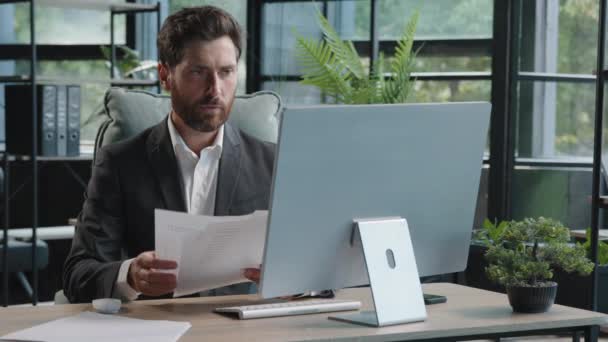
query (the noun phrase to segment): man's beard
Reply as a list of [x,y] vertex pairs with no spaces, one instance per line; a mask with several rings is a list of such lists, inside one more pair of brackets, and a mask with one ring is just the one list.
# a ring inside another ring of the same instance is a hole
[[[219,98],[215,97],[207,96],[201,99],[191,102],[188,101],[178,92],[174,89],[171,93],[171,97],[173,109],[180,118],[191,128],[200,132],[212,132],[218,129],[221,125],[225,123],[227,119],[232,105],[232,101],[227,104],[222,102]],[[200,106],[210,105],[219,106],[220,113],[218,113],[214,110],[213,112],[207,111],[203,111]]]

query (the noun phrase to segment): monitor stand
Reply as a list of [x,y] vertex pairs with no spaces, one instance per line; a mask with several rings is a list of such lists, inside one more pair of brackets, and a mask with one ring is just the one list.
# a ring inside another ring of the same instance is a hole
[[399,216],[389,218],[361,219],[354,220],[355,225],[351,242],[354,244],[360,241],[363,252],[371,290],[374,307],[374,311],[363,311],[352,314],[346,314],[329,317],[331,319],[376,327],[421,321],[425,320],[427,316],[415,258],[407,221]]

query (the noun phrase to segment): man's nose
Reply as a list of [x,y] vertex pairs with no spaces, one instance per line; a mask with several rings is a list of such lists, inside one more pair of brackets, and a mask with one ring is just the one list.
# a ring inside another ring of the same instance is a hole
[[212,96],[214,97],[219,95],[221,92],[220,88],[221,82],[221,81],[216,73],[212,73],[209,77],[206,91],[207,89],[207,95]]

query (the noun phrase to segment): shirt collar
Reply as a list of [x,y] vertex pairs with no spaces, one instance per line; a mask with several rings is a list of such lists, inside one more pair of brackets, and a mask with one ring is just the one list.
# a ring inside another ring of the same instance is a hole
[[[171,113],[168,116],[168,128],[170,137],[174,152],[175,153],[178,148],[182,149],[196,155],[187,145],[175,127],[173,123],[171,117]],[[218,151],[218,156],[220,156],[223,148],[224,134],[224,123],[219,128],[216,136],[211,146],[207,147],[207,149],[212,149]]]

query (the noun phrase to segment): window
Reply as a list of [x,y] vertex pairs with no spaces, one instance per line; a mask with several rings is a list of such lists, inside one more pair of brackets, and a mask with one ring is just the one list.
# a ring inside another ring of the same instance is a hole
[[517,33],[519,56],[518,60],[516,116],[517,127],[516,156],[527,158],[586,160],[590,163],[593,151],[593,132],[595,105],[595,78],[598,18],[599,10],[597,1],[591,0],[536,0],[534,1],[520,1],[519,6],[520,28]]
[[560,220],[573,229],[581,229],[589,226],[590,218],[591,166],[593,150],[596,90],[595,79],[599,6],[599,2],[594,0],[516,0],[514,4],[516,23],[513,24],[514,76],[513,98],[511,108],[514,121],[515,145],[515,171],[512,178],[512,206],[511,219],[538,216],[549,216]]
[[[417,47],[422,46],[414,67],[418,81],[409,101],[422,102],[433,101],[490,100],[490,83],[493,0],[440,0],[434,1],[412,0],[379,0],[377,6],[378,37],[381,50],[389,59],[395,45],[395,39],[399,38],[410,16],[417,8],[421,14],[416,33]],[[305,1],[280,1],[264,2],[260,9],[262,21],[260,36],[260,69],[259,82],[255,84],[256,89],[271,89],[280,93],[286,103],[302,104],[324,103],[323,95],[316,89],[299,84],[300,70],[295,57],[296,40],[293,32],[309,37],[321,37],[316,16],[317,11],[323,11],[344,40],[352,40],[363,59],[364,64],[369,65],[369,53],[371,4],[370,0],[347,0],[343,1],[309,2]]]
[[[36,25],[36,39],[38,44],[68,45],[81,44],[110,44],[110,16],[108,11],[91,8],[85,6],[77,8],[37,6]],[[2,6],[14,6],[14,15],[9,22],[13,21],[13,37],[0,40],[1,44],[29,44],[30,38],[29,13],[29,2]],[[115,43],[120,44],[126,44],[126,22],[124,16],[117,16],[115,23]],[[108,3],[117,2],[125,2],[118,0],[107,0]]]

